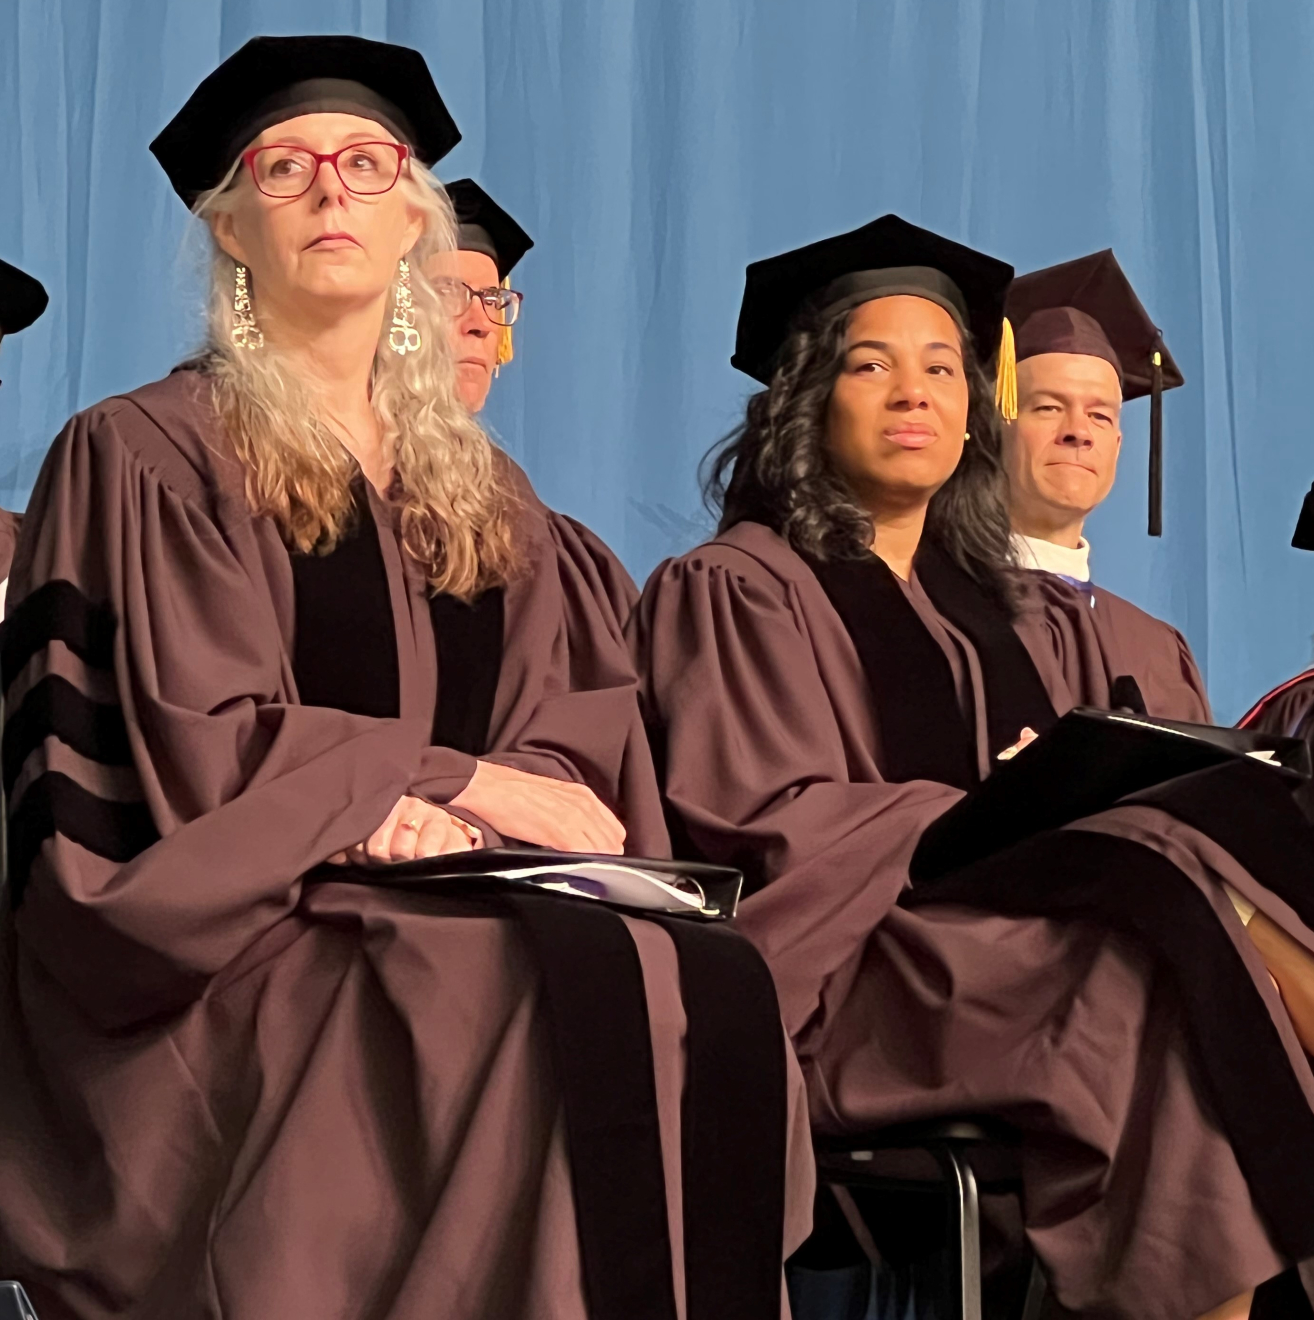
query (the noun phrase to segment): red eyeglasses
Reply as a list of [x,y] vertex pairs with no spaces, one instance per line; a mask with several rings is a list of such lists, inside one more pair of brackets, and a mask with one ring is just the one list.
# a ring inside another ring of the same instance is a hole
[[266,195],[283,199],[299,197],[310,190],[322,164],[330,162],[346,190],[356,195],[371,196],[386,193],[396,185],[404,163],[410,154],[408,145],[391,142],[357,142],[330,154],[321,154],[302,147],[276,144],[247,150],[241,157],[259,190]]

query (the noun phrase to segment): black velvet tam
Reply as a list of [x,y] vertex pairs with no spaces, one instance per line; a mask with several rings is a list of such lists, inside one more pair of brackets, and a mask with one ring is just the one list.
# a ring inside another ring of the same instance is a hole
[[762,383],[769,384],[779,350],[802,315],[850,307],[881,297],[905,294],[926,298],[944,307],[971,334],[982,360],[992,359],[1000,342],[1006,292],[1013,277],[1012,266],[889,214],[852,231],[748,265],[732,365]]
[[308,113],[334,112],[355,114],[374,120],[411,148],[421,163],[431,167],[457,144],[461,136],[437,89],[423,56],[411,48],[349,36],[254,37],[207,76],[150,147],[178,194],[190,209],[199,197],[222,182],[235,160],[260,133],[277,123]]
[[459,227],[458,245],[461,249],[482,252],[496,263],[499,280],[504,280],[524,255],[535,244],[526,231],[475,182],[467,178],[445,185],[453,205]]
[[0,334],[11,334],[23,330],[39,318],[49,304],[47,292],[39,281],[12,265],[0,260]]

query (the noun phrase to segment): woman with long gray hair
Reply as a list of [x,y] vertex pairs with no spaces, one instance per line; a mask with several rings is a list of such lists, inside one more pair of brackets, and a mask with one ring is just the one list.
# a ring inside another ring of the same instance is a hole
[[[616,1236],[598,1207],[615,1187],[652,1216],[654,1250],[639,1253],[661,1298],[679,1284],[679,1197],[668,1200],[662,1156],[679,1161],[684,1009],[674,940],[659,926],[606,914],[608,985],[582,1018],[554,1017],[537,926],[509,899],[405,892],[382,865],[513,842],[581,853],[662,855],[667,844],[628,654],[594,595],[588,552],[459,404],[444,321],[423,266],[455,242],[452,208],[428,169],[459,137],[418,53],[351,37],[256,38],[204,81],[152,149],[214,242],[206,350],[171,376],[77,415],[52,447],[29,508],[4,636],[5,762],[13,900],[0,1002],[0,1275],[20,1278],[45,1320],[118,1316],[574,1318],[631,1263],[584,1247]],[[620,1058],[599,1057],[590,1092],[616,1104],[600,1194],[594,1148],[577,1145],[568,1104],[572,1031],[614,1026],[617,999],[638,1004],[638,1117],[613,1090]],[[779,1298],[781,1249],[801,1232],[779,1223],[763,1276]],[[591,974],[592,942],[567,949],[573,975]],[[807,1220],[811,1173],[801,1163],[795,1205]],[[784,1096],[784,1052],[772,998],[770,1015]],[[627,1163],[633,1131],[652,1139]]]
[[[1165,1320],[1245,1315],[1257,1285],[1255,1315],[1310,1313],[1293,1266],[1314,1256],[1314,1088],[1314,902],[1303,879],[1314,859],[1314,836],[1279,774],[1241,757],[1054,830],[1031,796],[970,827],[945,814],[990,776],[999,757],[1038,757],[1076,802],[1105,765],[1075,756],[1057,768],[1026,745],[1076,706],[1123,708],[1133,683],[1111,666],[1084,591],[1012,566],[996,401],[1009,406],[1008,265],[892,217],[750,266],[734,362],[764,386],[713,466],[709,491],[723,514],[717,537],[654,572],[633,622],[647,716],[663,742],[664,787],[682,835],[676,849],[742,866],[749,877],[739,923],[767,957],[806,1079],[814,1124],[827,1133],[859,1132],[916,1119],[986,1117],[1011,1124],[1019,1144],[1025,1229],[1063,1304],[1082,1314]],[[1002,824],[1025,842],[991,853],[985,841]],[[926,840],[956,849],[954,866],[933,866]],[[981,366],[999,345],[1001,368],[993,390]]]

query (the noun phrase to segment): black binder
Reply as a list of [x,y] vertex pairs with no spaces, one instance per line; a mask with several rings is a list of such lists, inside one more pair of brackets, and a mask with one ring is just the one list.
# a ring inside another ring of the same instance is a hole
[[[561,852],[535,847],[485,848],[405,862],[368,866],[326,864],[315,868],[306,878],[308,882],[344,882],[443,895],[468,895],[500,888],[512,892],[534,892],[548,876],[535,879],[504,879],[489,872],[558,866],[564,876],[582,864],[596,863],[657,873],[670,882],[691,882],[702,892],[702,907],[680,911],[664,910],[660,914],[695,920],[725,920],[734,917],[742,886],[742,873],[735,869],[701,863],[611,855]],[[597,901],[625,910],[627,905],[598,898],[580,897],[581,902]],[[656,909],[635,909],[654,914]]]
[[[1125,797],[1185,775],[1227,763],[1246,763],[1255,775],[1280,776],[1294,789],[1311,777],[1310,751],[1303,740],[1236,729],[1078,707],[1009,761],[998,762],[989,777],[925,829],[909,868],[914,883],[936,879],[1038,834],[1103,811]],[[1272,760],[1260,763],[1251,753],[1271,753]]]

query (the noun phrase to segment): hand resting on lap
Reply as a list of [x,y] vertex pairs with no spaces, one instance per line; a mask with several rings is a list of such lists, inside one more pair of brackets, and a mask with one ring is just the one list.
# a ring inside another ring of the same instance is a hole
[[479,830],[454,817],[442,808],[415,797],[403,796],[397,802],[385,820],[368,839],[328,859],[333,864],[377,865],[470,850],[483,845]]
[[621,854],[626,833],[620,821],[587,786],[537,775],[481,760],[467,787],[451,801],[452,806],[468,810],[506,837],[563,851]]

